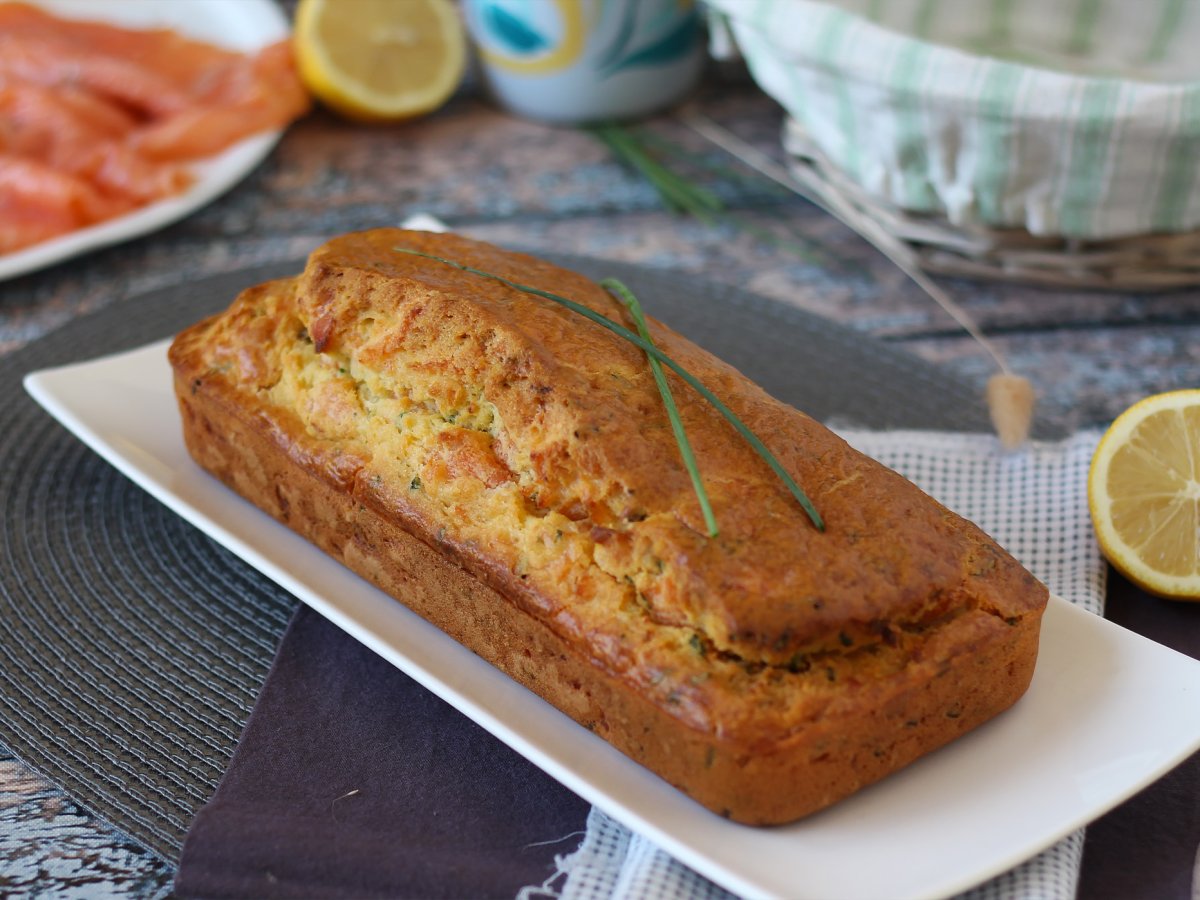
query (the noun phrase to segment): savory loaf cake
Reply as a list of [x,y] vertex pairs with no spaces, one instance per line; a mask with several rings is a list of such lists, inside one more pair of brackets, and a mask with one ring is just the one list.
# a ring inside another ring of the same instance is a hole
[[792,821],[848,795],[996,715],[1021,697],[1033,673],[1046,590],[987,536],[808,417],[771,397],[731,368],[657,322],[649,324],[655,343],[734,410],[806,491],[826,524],[819,531],[776,475],[724,418],[672,373],[668,376],[720,530],[710,538],[644,351],[569,309],[480,275],[395,249],[424,252],[564,296],[627,325],[626,309],[595,282],[542,261],[455,236],[386,229],[339,237],[314,251],[302,275],[250,288],[226,311],[182,332],[169,350],[188,448],[200,466],[713,811],[752,824]]

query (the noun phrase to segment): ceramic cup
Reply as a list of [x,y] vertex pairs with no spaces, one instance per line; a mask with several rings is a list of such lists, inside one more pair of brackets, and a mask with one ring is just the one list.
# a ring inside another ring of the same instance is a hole
[[694,86],[702,70],[704,54],[698,11],[693,0],[465,0],[463,7],[468,29],[479,52],[484,79],[493,95],[507,109],[522,116],[555,123],[572,124],[629,118],[659,110],[681,99]]

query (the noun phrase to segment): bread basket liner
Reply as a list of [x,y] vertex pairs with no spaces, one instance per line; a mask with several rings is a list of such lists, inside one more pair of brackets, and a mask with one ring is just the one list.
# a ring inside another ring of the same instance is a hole
[[[1016,10],[1005,0],[903,4],[842,2],[839,6],[813,0],[709,0],[710,6],[726,19],[757,83],[788,112],[794,150],[801,136],[868,192],[902,209],[942,216],[962,228],[1022,228],[1035,235],[1108,240],[1147,233],[1191,231],[1200,225],[1200,82],[1187,81],[1189,34],[1200,39],[1200,12],[1181,4],[1068,4],[1048,1]],[[1035,40],[1040,48],[1030,62],[1011,59]],[[1050,69],[1068,60],[1075,71]],[[958,48],[983,47],[981,54]]]

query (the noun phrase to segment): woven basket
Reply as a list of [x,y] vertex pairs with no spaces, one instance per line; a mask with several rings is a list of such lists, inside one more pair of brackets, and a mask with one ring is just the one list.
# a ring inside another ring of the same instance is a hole
[[892,245],[912,265],[934,274],[1013,281],[1051,287],[1136,291],[1158,291],[1200,285],[1200,231],[1095,240],[1048,235],[1039,237],[1024,229],[955,226],[945,215],[909,212],[871,194],[824,157],[795,120],[788,119],[784,141],[792,176],[827,208],[838,209],[848,225],[863,233],[865,222],[856,222],[850,211],[877,224],[896,240]]
[[893,239],[908,261],[931,272],[1018,280],[1054,286],[1149,290],[1200,284],[1200,55],[1200,4],[1057,0],[1015,4],[1007,0],[927,0],[917,3],[882,0],[707,0],[724,17],[757,83],[789,113],[785,141],[795,178],[853,225],[857,215]]

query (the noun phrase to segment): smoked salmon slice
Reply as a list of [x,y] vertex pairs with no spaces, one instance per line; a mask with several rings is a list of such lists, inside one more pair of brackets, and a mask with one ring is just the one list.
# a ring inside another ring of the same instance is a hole
[[253,133],[282,127],[308,110],[310,101],[296,73],[289,44],[284,40],[249,56],[197,41],[166,29],[127,29],[103,23],[59,18],[38,7],[23,2],[0,2],[0,253],[6,253],[112,217],[185,190],[192,180],[185,164],[216,154]]
[[23,246],[83,227],[127,212],[134,208],[132,201],[102,193],[86,179],[61,172],[36,160],[0,154],[0,245]]

